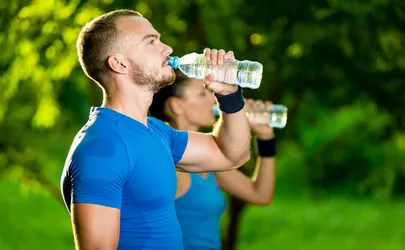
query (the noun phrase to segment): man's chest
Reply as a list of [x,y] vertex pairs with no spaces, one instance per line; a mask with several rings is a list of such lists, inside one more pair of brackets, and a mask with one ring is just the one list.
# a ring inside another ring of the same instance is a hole
[[128,147],[131,162],[133,169],[125,186],[124,199],[127,198],[129,202],[143,203],[143,204],[147,203],[151,206],[160,206],[165,203],[173,201],[176,189],[176,170],[169,144],[165,140],[151,136],[144,136],[144,138],[134,138]]

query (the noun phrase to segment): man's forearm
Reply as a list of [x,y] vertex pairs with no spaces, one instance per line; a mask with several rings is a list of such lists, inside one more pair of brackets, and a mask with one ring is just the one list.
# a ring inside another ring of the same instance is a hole
[[224,155],[231,161],[235,163],[235,165],[241,165],[248,161],[250,156],[250,137],[251,137],[249,124],[245,113],[243,109],[233,114],[228,114],[222,113],[221,117],[214,129],[214,137],[218,146]]

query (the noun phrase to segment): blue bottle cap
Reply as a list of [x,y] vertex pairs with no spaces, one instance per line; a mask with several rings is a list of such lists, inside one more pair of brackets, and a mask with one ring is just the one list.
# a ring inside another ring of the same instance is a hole
[[213,111],[212,109],[214,115],[216,116],[220,116],[221,111],[220,111],[218,106],[216,103],[213,107]]
[[172,67],[173,69],[177,69],[178,67],[178,63],[179,59],[178,56],[169,56],[169,58],[168,65]]

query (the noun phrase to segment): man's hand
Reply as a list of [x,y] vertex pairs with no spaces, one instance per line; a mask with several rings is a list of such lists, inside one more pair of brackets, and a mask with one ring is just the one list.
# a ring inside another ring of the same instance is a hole
[[[214,74],[207,74],[204,79],[204,86],[209,90],[217,94],[222,95],[226,95],[234,93],[238,90],[238,85],[234,84],[229,84],[221,82],[214,81]],[[231,61],[235,60],[234,52],[230,51],[226,52],[222,49],[219,50],[206,48],[203,53],[204,53],[207,63],[213,65],[215,68],[215,65],[221,65],[227,61]]]
[[248,117],[251,129],[255,135],[257,139],[265,140],[270,139],[274,137],[274,133],[273,128],[263,122],[269,120],[269,116],[272,103],[267,100],[264,104],[261,100],[255,101],[250,99],[246,99],[245,104],[246,112],[248,113]]

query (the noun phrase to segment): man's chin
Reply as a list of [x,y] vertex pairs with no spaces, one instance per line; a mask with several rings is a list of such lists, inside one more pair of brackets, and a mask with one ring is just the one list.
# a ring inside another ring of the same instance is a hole
[[154,84],[151,89],[154,93],[158,92],[161,89],[165,87],[173,84],[175,80],[175,75],[170,77],[164,78],[163,78],[159,81]]
[[175,82],[176,78],[176,75],[173,69],[171,67],[171,71],[172,75],[168,77],[171,79],[169,80],[168,78],[168,82],[170,82],[166,85],[171,85]]
[[174,70],[175,69],[171,68],[171,72],[172,82],[171,84],[173,84],[176,79],[176,75]]

